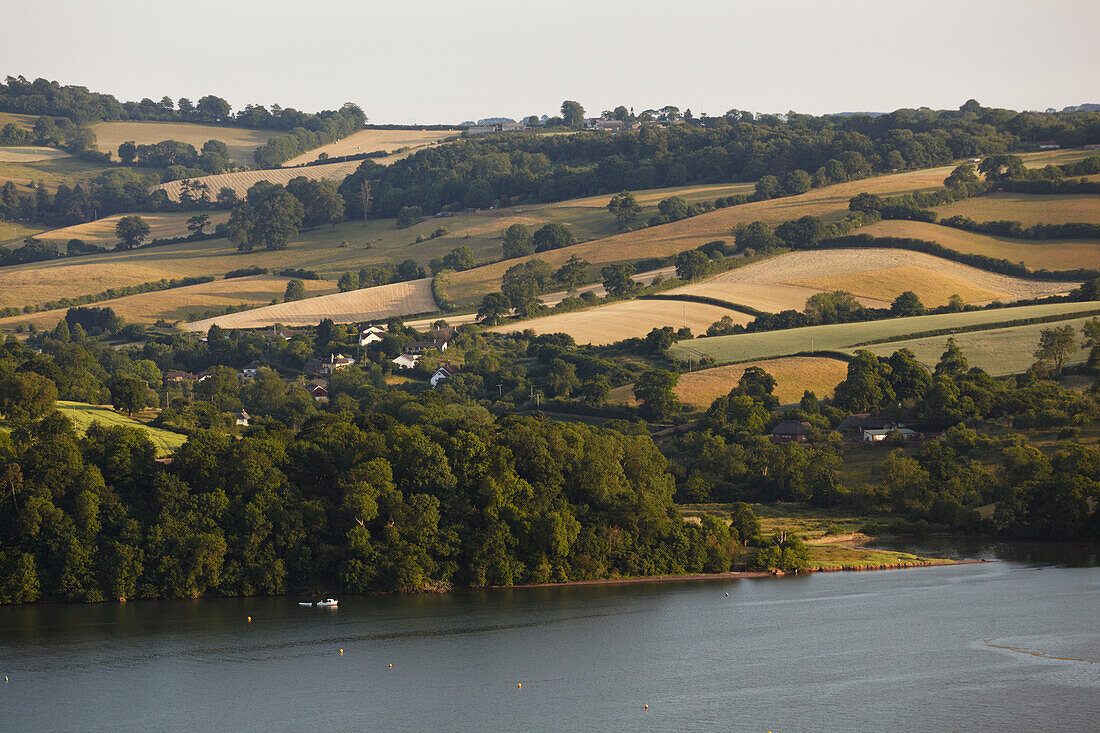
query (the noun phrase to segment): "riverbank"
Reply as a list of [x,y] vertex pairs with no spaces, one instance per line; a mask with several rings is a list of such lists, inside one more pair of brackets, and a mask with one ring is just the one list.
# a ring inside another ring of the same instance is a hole
[[795,572],[773,571],[732,571],[720,573],[629,577],[531,584],[519,584],[508,586],[493,586],[500,589],[551,588],[556,587],[589,586],[707,581],[777,577],[795,574],[801,575],[824,572],[894,570],[941,566],[976,564],[995,561],[989,560],[955,560],[932,558],[924,558],[909,562],[902,562],[891,564],[837,565],[819,565]]

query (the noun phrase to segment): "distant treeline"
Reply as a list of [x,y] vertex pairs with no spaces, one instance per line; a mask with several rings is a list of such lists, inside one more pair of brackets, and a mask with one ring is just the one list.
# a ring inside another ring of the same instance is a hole
[[117,120],[142,121],[190,122],[209,124],[229,123],[254,128],[285,130],[300,128],[311,131],[323,131],[327,120],[355,106],[347,102],[340,111],[302,112],[291,107],[248,105],[234,114],[230,103],[215,95],[204,95],[194,102],[187,98],[172,99],[164,95],[158,102],[146,97],[138,102],[120,102],[112,95],[90,91],[80,86],[63,85],[40,78],[30,82],[24,76],[8,76],[5,83],[0,85],[0,111],[31,115],[44,115],[67,118],[78,125]]

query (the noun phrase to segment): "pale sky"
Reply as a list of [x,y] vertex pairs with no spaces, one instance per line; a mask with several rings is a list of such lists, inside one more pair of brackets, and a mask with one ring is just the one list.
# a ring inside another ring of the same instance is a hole
[[222,95],[238,110],[248,103],[279,104],[313,112],[354,100],[375,123],[451,123],[492,116],[555,115],[562,99],[577,99],[592,115],[622,103],[639,111],[671,104],[716,116],[731,108],[763,112],[891,111],[901,107],[956,108],[971,97],[988,106],[1038,110],[1100,101],[1099,0],[836,0],[639,0],[461,1],[413,0],[258,0],[106,1],[33,0],[6,3],[0,27],[0,74],[40,77],[114,94],[120,101]]

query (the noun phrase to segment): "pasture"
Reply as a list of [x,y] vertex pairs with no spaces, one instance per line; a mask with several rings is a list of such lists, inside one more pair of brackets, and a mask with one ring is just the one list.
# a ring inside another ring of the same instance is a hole
[[[206,184],[209,188],[211,197],[216,196],[222,187],[232,188],[242,200],[248,189],[257,182],[264,181],[282,185],[297,177],[302,176],[312,180],[333,180],[338,183],[357,168],[362,161],[345,162],[297,168],[285,168],[266,170],[250,170],[204,176],[192,179]],[[165,190],[172,201],[179,201],[182,181],[174,181],[153,187]]]
[[0,112],[0,127],[12,123],[25,130],[29,130],[33,129],[37,117],[32,115],[4,112]]
[[[852,350],[859,344],[882,339],[903,340],[913,334],[944,329],[956,329],[1047,316],[1065,316],[1066,321],[1072,320],[1075,314],[1100,308],[1100,302],[1077,302],[1011,307],[988,310],[890,319],[866,322],[826,325],[766,332],[702,338],[678,342],[670,350],[670,355],[677,359],[708,357],[720,364],[768,359],[814,351]],[[1035,346],[1033,340],[1012,348],[1030,355]],[[947,341],[945,337],[937,337],[941,344]],[[960,333],[959,339],[968,334]],[[1061,321],[1052,325],[1063,325]]]
[[214,324],[230,329],[259,328],[277,323],[289,326],[315,325],[326,318],[338,323],[352,323],[384,319],[390,317],[432,312],[438,310],[431,292],[431,278],[416,280],[340,293],[335,293],[288,303],[267,306],[233,314],[187,323],[182,327],[188,331],[205,332]]
[[20,245],[25,237],[38,235],[43,229],[37,225],[31,225],[21,222],[16,222],[0,221],[0,244],[10,242],[16,245]]
[[0,162],[17,163],[35,163],[41,161],[59,158],[69,157],[68,153],[53,148],[32,146],[18,146],[16,147],[0,147]]
[[407,147],[413,149],[404,153],[371,159],[382,164],[387,164],[414,152],[418,149],[460,134],[461,130],[415,130],[399,129],[395,130],[375,129],[365,129],[337,141],[306,152],[284,163],[284,167],[298,166],[318,160],[322,152],[329,157],[361,154],[384,150],[388,152]]
[[[99,219],[95,221],[43,232],[37,238],[41,240],[63,244],[74,238],[99,246],[112,246],[118,243],[115,233],[115,228],[118,222],[124,215],[120,214]],[[138,215],[151,226],[148,241],[157,238],[168,238],[188,235],[187,220],[197,212],[166,212],[162,213],[142,213]],[[212,231],[215,226],[228,220],[228,212],[213,211],[208,214],[211,218],[207,230]]]
[[38,160],[0,161],[0,185],[8,179],[21,186],[26,186],[33,182],[40,182],[53,193],[61,182],[71,186],[90,178],[108,169],[107,165],[89,162],[67,155],[57,157],[42,157]]
[[985,195],[958,201],[935,208],[941,218],[959,215],[978,221],[1017,221],[1026,226],[1039,224],[1088,223],[1100,224],[1100,196],[1087,194],[1048,195],[1013,193],[991,193]]
[[185,435],[162,429],[148,426],[138,421],[116,412],[109,406],[101,406],[69,401],[57,401],[56,408],[72,421],[77,431],[83,435],[93,422],[99,422],[108,427],[122,426],[140,429],[147,435],[156,448],[158,457],[168,456],[185,443],[187,439]]
[[532,330],[537,334],[565,333],[573,337],[578,344],[604,345],[632,337],[644,337],[651,329],[669,326],[678,329],[687,326],[694,333],[699,333],[724,316],[730,316],[735,323],[746,323],[751,320],[751,316],[717,306],[701,303],[643,300],[627,300],[585,310],[558,314],[512,323],[508,323],[489,329],[501,333]]
[[896,220],[887,220],[861,228],[857,233],[883,237],[904,237],[936,242],[947,248],[963,253],[1004,259],[1016,263],[1020,263],[1032,270],[1046,269],[1057,270],[1097,267],[1100,262],[1100,242],[1093,240],[1021,240],[980,234],[930,223]]
[[[269,305],[273,299],[282,300],[289,279],[272,275],[262,275],[215,281],[160,291],[132,295],[96,303],[96,307],[110,307],[128,323],[152,324],[161,319],[171,322],[193,320],[210,311],[232,306],[247,305],[255,307]],[[0,330],[10,331],[17,326],[33,324],[42,329],[53,328],[65,315],[67,309],[57,309],[0,319]],[[307,297],[319,296],[334,292],[336,288],[331,282],[308,280],[304,282]]]
[[239,166],[255,166],[253,151],[274,137],[284,133],[278,130],[261,130],[223,125],[171,122],[114,121],[97,123],[91,127],[96,136],[98,150],[111,153],[116,161],[118,148],[123,142],[132,141],[138,144],[151,144],[167,140],[174,140],[193,145],[198,151],[206,141],[213,139],[222,141],[227,145],[231,157]]
[[[1080,338],[1083,323],[1095,317],[1087,317],[1055,322],[960,333],[955,337],[970,365],[980,367],[995,377],[1026,371],[1036,360],[1033,354],[1038,342],[1041,330],[1045,328],[1071,326]],[[946,347],[948,336],[915,338],[862,347],[880,356],[887,356],[902,348],[907,348],[914,352],[917,360],[930,367],[935,366]],[[1066,363],[1073,364],[1083,362],[1088,353],[1076,341]],[[1100,303],[1093,303],[1093,307],[1100,307]]]
[[857,296],[865,306],[886,307],[901,291],[914,290],[928,306],[946,303],[950,295],[957,293],[967,302],[1020,299],[1065,292],[1075,288],[1077,283],[1033,281],[992,273],[919,252],[897,249],[856,249],[852,248],[790,252],[722,273],[714,277],[673,289],[669,293],[707,296],[772,312],[789,309],[802,310],[808,297],[820,291],[847,290]]

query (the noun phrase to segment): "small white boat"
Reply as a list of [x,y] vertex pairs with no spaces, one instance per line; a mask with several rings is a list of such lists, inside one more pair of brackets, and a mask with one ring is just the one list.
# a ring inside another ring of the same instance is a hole
[[338,606],[338,600],[328,598],[323,601],[311,602],[301,602],[297,605],[304,607],[334,607]]

